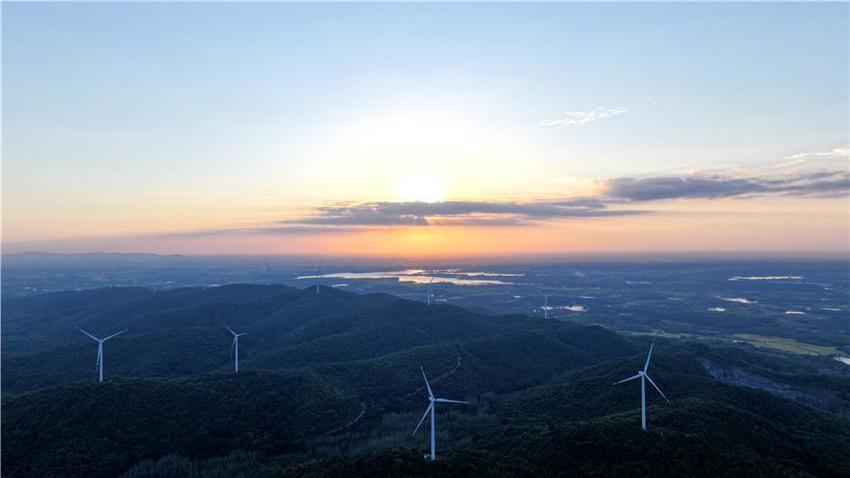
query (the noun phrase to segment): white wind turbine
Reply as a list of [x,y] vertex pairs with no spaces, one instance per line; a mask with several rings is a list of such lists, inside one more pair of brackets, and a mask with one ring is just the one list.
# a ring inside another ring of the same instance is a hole
[[552,294],[543,294],[544,300],[544,307],[543,305],[544,317],[546,319],[548,319],[548,313],[549,309],[548,302],[548,297]]
[[233,335],[234,339],[232,343],[232,349],[231,349],[234,353],[234,361],[235,359],[234,366],[235,372],[239,372],[239,337],[248,333],[240,333],[238,334],[231,329],[230,327],[225,324],[221,324],[226,327],[229,332]]
[[435,403],[442,403],[468,404],[470,402],[438,398],[436,398],[433,393],[423,368],[421,370],[427,389],[430,403],[413,433],[415,435],[430,412],[430,460],[434,461],[436,457],[435,452],[436,422],[435,417]]
[[664,394],[647,373],[654,344],[654,341],[651,345],[643,370],[636,372],[638,374],[615,383],[615,385],[640,378],[641,380],[641,421],[642,429],[646,431],[646,407],[645,384],[647,379],[653,387],[658,391],[665,400],[669,403],[669,399]]
[[102,339],[97,338],[88,332],[80,328],[79,330],[83,333],[97,342],[98,342],[98,352],[96,364],[96,368],[99,372],[99,382],[102,383],[103,381],[103,343],[112,338],[124,332],[123,330]]
[[316,285],[315,283],[316,289],[317,296],[320,292],[320,280],[321,276],[320,273],[321,269],[321,265],[320,264],[317,268],[316,277]]
[[427,288],[427,305],[429,306],[431,305],[432,295],[433,295],[432,290],[431,283],[433,282],[434,278],[435,277],[430,277],[432,278],[428,281]]

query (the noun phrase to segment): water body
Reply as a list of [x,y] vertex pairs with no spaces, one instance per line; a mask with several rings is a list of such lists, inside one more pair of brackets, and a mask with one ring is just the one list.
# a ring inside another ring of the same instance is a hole
[[560,306],[559,309],[574,312],[587,312],[586,306],[582,305],[569,305],[567,306]]
[[420,269],[408,269],[397,271],[357,272],[342,272],[314,275],[297,276],[296,280],[311,280],[331,278],[347,280],[368,279],[374,280],[379,279],[390,280],[394,279],[400,282],[419,284],[429,284],[446,283],[455,285],[468,286],[493,285],[512,285],[513,282],[494,279],[476,279],[464,277],[483,277],[522,276],[522,274],[503,274],[480,272],[444,272],[444,273],[463,277],[448,277],[425,274],[427,271]]
[[744,304],[753,304],[757,303],[757,301],[753,301],[746,298],[740,297],[720,297],[720,299],[729,302]]
[[801,276],[734,276],[728,279],[730,281],[740,281],[744,280],[753,281],[764,281],[787,280],[801,280],[804,278]]

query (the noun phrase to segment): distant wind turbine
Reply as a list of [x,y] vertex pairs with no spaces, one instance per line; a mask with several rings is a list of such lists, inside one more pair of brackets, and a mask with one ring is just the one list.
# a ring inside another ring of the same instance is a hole
[[316,277],[316,294],[318,295],[320,292],[320,277],[321,277],[320,273],[321,269],[321,265],[320,264],[317,268]]
[[96,368],[99,372],[99,382],[102,383],[103,381],[103,343],[112,338],[123,333],[123,330],[102,339],[97,338],[88,332],[80,328],[79,330],[86,335],[94,340],[98,343],[98,352],[96,364]]
[[428,407],[419,422],[413,433],[415,435],[430,412],[430,460],[434,461],[436,457],[435,452],[436,422],[435,417],[435,403],[442,403],[468,404],[470,402],[438,398],[436,398],[433,393],[423,368],[421,370],[428,393],[430,402]]
[[225,324],[221,324],[232,334],[234,338],[231,349],[234,354],[234,369],[238,374],[239,368],[239,337],[244,335],[248,333],[240,333],[238,334]]
[[647,373],[654,344],[654,341],[651,345],[643,370],[636,372],[638,374],[615,383],[615,385],[640,378],[641,380],[641,425],[643,430],[646,430],[646,408],[645,385],[647,379],[653,387],[658,391],[665,400],[669,403],[669,399],[664,394]]
[[548,303],[548,297],[552,294],[543,294],[544,300],[544,304],[543,308],[544,312],[544,318],[548,319],[548,312],[549,308]]
[[434,278],[435,277],[430,277],[432,278],[428,281],[427,290],[427,305],[429,306],[431,305],[432,295],[433,295],[432,290],[431,283],[433,282]]

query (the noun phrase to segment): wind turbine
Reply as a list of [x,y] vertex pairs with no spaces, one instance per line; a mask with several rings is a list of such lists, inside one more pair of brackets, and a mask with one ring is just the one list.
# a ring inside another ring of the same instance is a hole
[[316,277],[316,294],[318,295],[320,291],[320,274],[321,266],[320,264],[317,268]]
[[544,300],[544,307],[543,305],[544,317],[546,319],[548,319],[548,312],[549,308],[548,303],[548,297],[552,294],[543,294]]
[[97,338],[88,332],[80,328],[79,330],[83,333],[97,342],[98,342],[98,352],[96,364],[96,368],[99,372],[99,382],[102,383],[103,381],[103,343],[112,338],[124,332],[123,330],[102,339]]
[[430,401],[429,405],[422,417],[413,433],[415,435],[430,412],[430,460],[434,461],[436,457],[435,452],[436,423],[435,416],[435,403],[446,403],[467,404],[470,402],[440,398],[436,398],[433,393],[424,371],[421,367],[421,371],[424,378]]
[[429,306],[431,305],[432,293],[432,289],[431,284],[434,279],[434,277],[430,277],[432,278],[428,281],[427,288],[427,305]]
[[650,362],[651,355],[654,345],[654,340],[650,348],[643,370],[638,371],[636,375],[622,380],[613,384],[615,385],[640,378],[641,380],[641,425],[643,430],[646,430],[646,408],[645,385],[647,379],[653,387],[658,391],[665,400],[669,403],[669,400],[651,378],[647,372]]
[[239,372],[239,337],[248,333],[242,333],[238,334],[231,329],[230,327],[225,324],[221,324],[233,335],[234,339],[232,343],[232,350],[234,353],[234,361],[235,359],[234,366],[235,372]]

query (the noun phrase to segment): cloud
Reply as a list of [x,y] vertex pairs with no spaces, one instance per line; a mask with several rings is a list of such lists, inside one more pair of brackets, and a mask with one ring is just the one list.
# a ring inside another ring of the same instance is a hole
[[563,113],[561,117],[555,118],[545,119],[540,122],[540,125],[546,127],[569,127],[592,122],[607,118],[617,116],[625,113],[629,110],[621,107],[613,108],[607,108],[599,107],[594,109],[586,111],[568,111]]
[[334,225],[338,226],[437,225],[514,225],[525,224],[532,221],[559,218],[624,216],[642,214],[646,211],[628,210],[609,210],[603,201],[593,198],[580,198],[557,201],[537,202],[489,201],[447,201],[430,203],[420,202],[376,202],[326,206],[317,208],[313,215],[284,222],[290,224]]
[[815,152],[808,152],[800,153],[788,156],[786,159],[794,160],[812,158],[850,158],[850,147],[841,147],[837,148],[834,148],[830,150]]
[[310,235],[352,231],[384,230],[389,228],[419,226],[526,226],[554,220],[635,216],[653,214],[652,209],[639,206],[655,201],[686,199],[700,199],[739,198],[773,196],[816,197],[840,197],[850,194],[850,173],[846,170],[799,171],[786,169],[778,171],[774,170],[757,175],[743,175],[734,170],[703,172],[686,175],[664,175],[644,177],[619,177],[601,180],[599,194],[591,197],[567,197],[553,200],[507,201],[375,202],[329,204],[312,209],[302,216],[264,225],[172,233],[164,237],[200,237],[222,235]]
[[188,231],[170,232],[139,237],[147,237],[151,239],[186,238],[188,239],[218,236],[261,235],[309,235],[324,234],[338,232],[339,228],[293,224],[277,224],[273,225],[248,227],[233,227],[213,229],[192,230]]
[[602,181],[605,196],[610,200],[624,202],[635,202],[677,199],[707,199],[777,195],[808,197],[831,197],[845,195],[850,191],[850,174],[846,171],[821,171],[773,177],[739,177],[717,174],[699,174],[683,176],[663,176],[636,178],[630,177],[616,178]]

